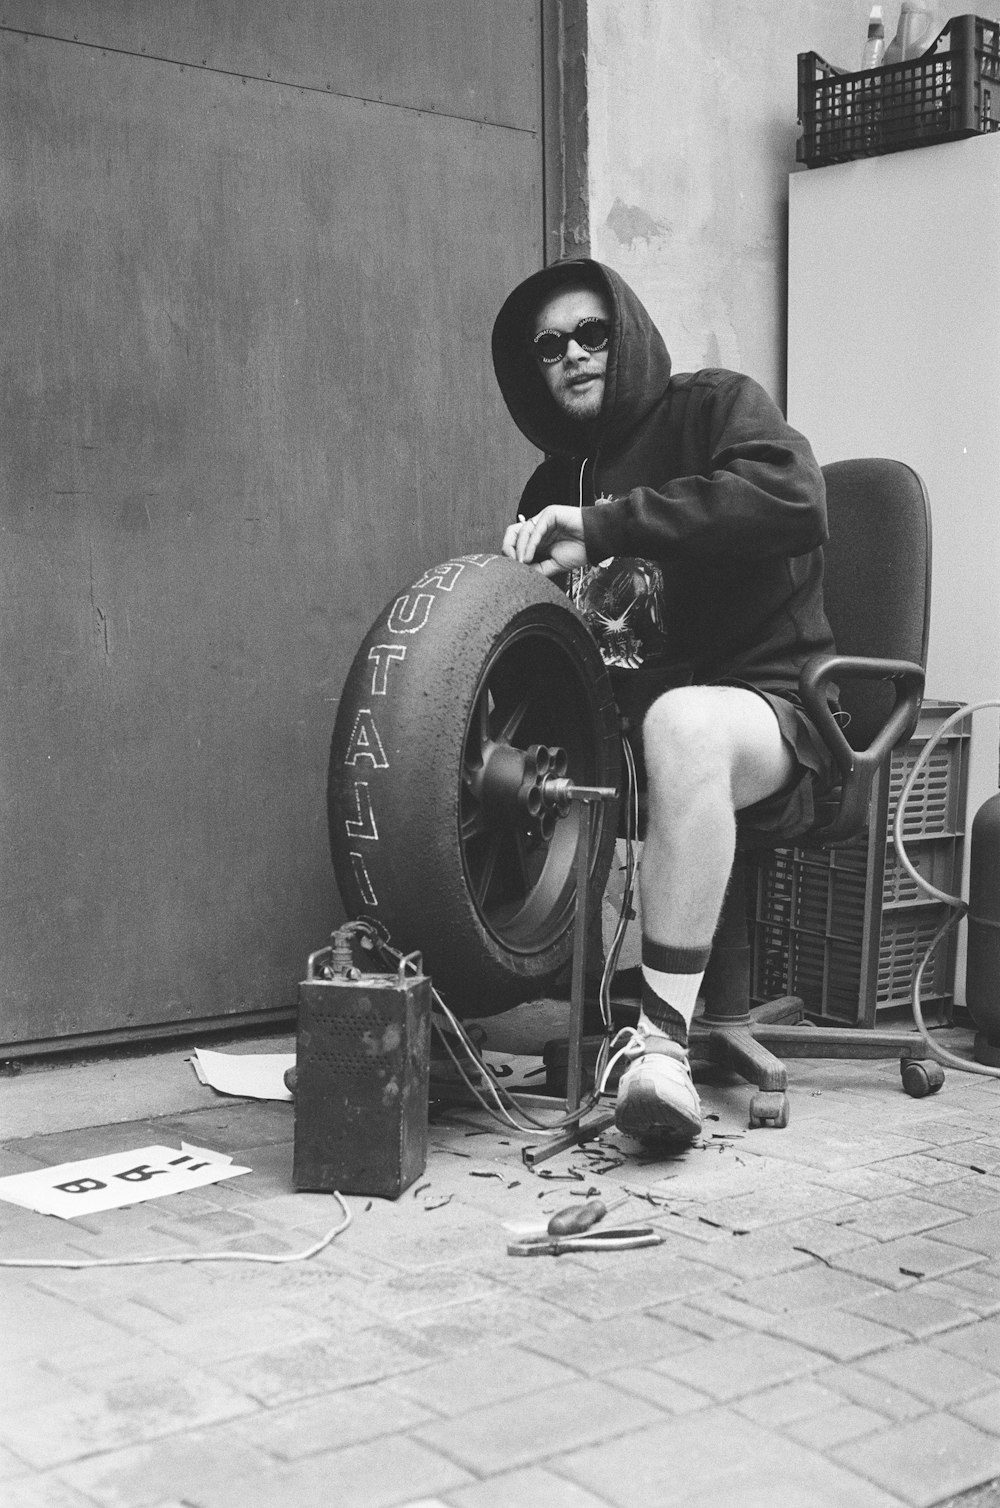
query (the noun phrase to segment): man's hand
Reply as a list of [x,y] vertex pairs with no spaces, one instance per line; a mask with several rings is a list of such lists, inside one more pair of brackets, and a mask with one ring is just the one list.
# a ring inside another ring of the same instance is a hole
[[554,505],[546,507],[531,519],[520,519],[506,530],[502,547],[503,554],[515,561],[531,564],[548,577],[588,564],[584,540],[582,508]]

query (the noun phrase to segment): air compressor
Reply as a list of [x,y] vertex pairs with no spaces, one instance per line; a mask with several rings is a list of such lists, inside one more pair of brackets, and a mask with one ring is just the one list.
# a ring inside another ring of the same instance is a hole
[[967,918],[968,940],[966,975],[966,1006],[978,1029],[974,1045],[974,1055],[977,1062],[1000,1068],[1000,796],[999,792],[987,800],[976,813],[971,830],[969,895]]

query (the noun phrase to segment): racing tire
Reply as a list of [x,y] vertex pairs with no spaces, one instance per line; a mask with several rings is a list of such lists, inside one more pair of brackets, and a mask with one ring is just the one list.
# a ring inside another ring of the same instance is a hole
[[572,956],[576,893],[575,859],[582,821],[592,821],[589,902],[598,914],[612,859],[618,821],[617,800],[571,801],[557,814],[548,796],[537,811],[546,776],[619,790],[620,732],[610,680],[591,632],[568,598],[539,573],[496,555],[467,555],[432,568],[384,607],[358,651],[344,684],[332,739],[328,779],[329,835],[336,882],[349,918],[367,917],[386,930],[390,944],[405,953],[419,951],[435,986],[458,1016],[486,1016],[537,996]]

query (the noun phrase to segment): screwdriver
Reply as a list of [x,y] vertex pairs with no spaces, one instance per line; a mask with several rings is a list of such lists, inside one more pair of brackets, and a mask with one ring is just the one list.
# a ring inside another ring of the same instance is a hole
[[550,1236],[561,1237],[579,1234],[589,1229],[605,1217],[610,1210],[618,1207],[627,1201],[627,1195],[614,1200],[609,1205],[600,1199],[592,1199],[581,1205],[567,1207],[555,1213],[548,1222],[547,1231]]

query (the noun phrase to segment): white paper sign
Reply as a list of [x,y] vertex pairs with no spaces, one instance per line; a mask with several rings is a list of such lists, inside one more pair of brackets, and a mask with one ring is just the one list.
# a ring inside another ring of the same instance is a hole
[[275,1100],[291,1101],[292,1097],[283,1080],[284,1071],[296,1063],[296,1054],[235,1054],[197,1048],[191,1061],[200,1080],[220,1092],[236,1096]]
[[0,1200],[66,1219],[120,1207],[196,1188],[250,1172],[249,1168],[234,1166],[230,1156],[182,1143],[180,1149],[156,1145],[87,1159],[0,1178]]

